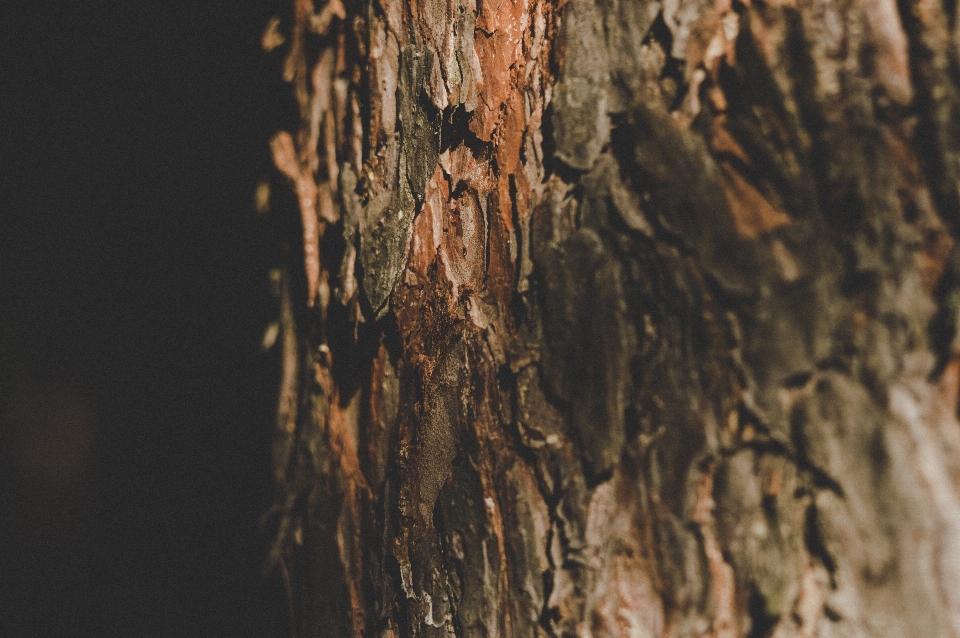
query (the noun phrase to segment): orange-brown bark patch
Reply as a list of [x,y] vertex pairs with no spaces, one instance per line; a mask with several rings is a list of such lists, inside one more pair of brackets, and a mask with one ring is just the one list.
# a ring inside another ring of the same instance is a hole
[[504,0],[498,3],[483,2],[477,19],[474,45],[479,59],[482,75],[478,88],[479,101],[470,124],[471,131],[481,140],[490,141],[501,120],[501,108],[515,88],[514,76],[516,63],[521,60],[521,46],[523,34],[528,22],[528,0]]

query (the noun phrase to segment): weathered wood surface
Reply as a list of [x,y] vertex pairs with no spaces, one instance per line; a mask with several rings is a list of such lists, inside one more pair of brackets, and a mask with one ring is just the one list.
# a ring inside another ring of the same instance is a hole
[[960,636],[960,365],[954,340],[960,295],[960,84],[958,4],[931,0],[788,0],[782,2],[677,0],[416,0],[333,0],[324,5],[296,0],[267,38],[295,97],[297,125],[273,141],[275,161],[296,192],[307,236],[290,243],[290,268],[282,283],[282,390],[275,455],[278,504],[269,520],[276,541],[269,565],[287,580],[291,636],[917,636]]

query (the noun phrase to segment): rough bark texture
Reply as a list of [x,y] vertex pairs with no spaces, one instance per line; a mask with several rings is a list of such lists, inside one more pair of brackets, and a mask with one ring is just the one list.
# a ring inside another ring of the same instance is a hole
[[877,636],[960,636],[960,360],[954,338],[960,295],[960,82],[958,4],[950,0],[714,0],[414,0],[299,0],[263,37],[294,91],[298,122],[272,142],[275,164],[296,193],[304,240],[290,243],[290,269],[280,274],[282,387],[275,452],[277,505],[268,521],[276,540],[268,565],[283,575],[290,603],[288,634],[312,636]]

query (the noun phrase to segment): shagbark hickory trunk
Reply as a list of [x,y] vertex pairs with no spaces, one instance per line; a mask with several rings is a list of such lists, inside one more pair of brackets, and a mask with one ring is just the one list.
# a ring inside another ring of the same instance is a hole
[[296,122],[272,140],[274,162],[294,199],[272,198],[277,216],[298,211],[298,231],[289,226],[289,267],[278,273],[282,375],[275,453],[277,503],[269,519],[275,541],[268,565],[287,591],[290,636],[960,636],[960,361],[954,336],[960,297],[960,87],[958,3],[948,0],[501,0],[296,0],[263,36],[294,93]]

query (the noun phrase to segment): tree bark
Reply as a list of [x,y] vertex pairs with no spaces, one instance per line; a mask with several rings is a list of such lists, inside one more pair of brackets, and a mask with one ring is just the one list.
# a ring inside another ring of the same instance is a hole
[[293,90],[295,124],[272,141],[274,162],[296,200],[274,188],[274,214],[298,213],[301,228],[290,235],[288,267],[279,272],[281,389],[274,457],[277,500],[268,520],[274,542],[268,566],[285,585],[289,602],[287,634],[298,636],[803,636],[960,636],[960,349],[954,340],[960,295],[960,19],[953,0],[565,0],[328,0],[298,0],[263,36]]

